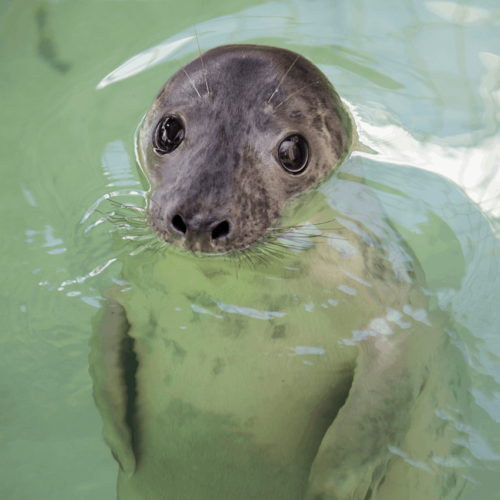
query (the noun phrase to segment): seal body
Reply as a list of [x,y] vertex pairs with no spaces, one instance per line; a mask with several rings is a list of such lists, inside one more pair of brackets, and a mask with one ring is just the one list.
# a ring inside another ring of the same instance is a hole
[[[444,429],[430,407],[454,397],[436,384],[440,367],[450,365],[448,342],[443,330],[446,318],[439,314],[427,315],[427,300],[419,285],[426,283],[417,261],[403,249],[396,259],[390,242],[405,245],[387,223],[377,232],[328,204],[318,187],[333,174],[355,143],[353,125],[333,87],[313,64],[288,50],[253,46],[222,46],[207,52],[171,77],[159,93],[143,121],[138,138],[138,158],[151,186],[147,220],[157,237],[169,245],[165,252],[123,256],[123,274],[131,285],[107,291],[108,304],[95,319],[90,360],[96,402],[104,419],[104,436],[120,466],[117,496],[121,499],[295,499],[456,498],[463,486],[458,477],[425,479],[426,472],[409,465],[404,456],[422,460],[437,452],[449,454],[454,429]],[[422,438],[422,428],[433,438]]]

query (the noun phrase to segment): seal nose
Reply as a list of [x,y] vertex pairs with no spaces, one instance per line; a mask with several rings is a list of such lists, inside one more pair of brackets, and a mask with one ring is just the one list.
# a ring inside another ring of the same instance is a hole
[[215,222],[208,219],[203,219],[196,221],[196,217],[191,220],[186,220],[178,213],[172,217],[171,223],[174,229],[185,237],[188,232],[194,234],[210,232],[212,241],[215,241],[227,237],[230,232],[230,224],[227,219],[216,221]]
[[230,231],[230,226],[228,220],[224,220],[220,222],[212,229],[211,234],[213,242],[214,241],[224,238],[228,236]]
[[176,230],[180,232],[184,235],[186,234],[187,228],[186,224],[184,222],[183,218],[178,214],[176,214],[172,219],[172,225]]

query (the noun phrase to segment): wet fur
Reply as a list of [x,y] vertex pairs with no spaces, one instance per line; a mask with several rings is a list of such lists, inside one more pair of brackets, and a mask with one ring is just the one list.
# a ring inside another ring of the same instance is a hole
[[[203,55],[205,73],[200,57],[184,68],[190,79],[180,70],[161,89],[143,123],[140,134],[141,164],[152,184],[153,196],[150,211],[150,221],[156,232],[166,241],[199,251],[225,252],[247,248],[265,235],[288,201],[325,178],[350,148],[352,137],[350,122],[332,85],[318,69],[306,59],[284,49],[247,45],[243,56],[230,45],[210,50]],[[195,242],[179,241],[168,222],[173,213],[181,213],[186,220],[205,219],[207,234],[213,221],[230,218],[231,232],[228,238],[212,243],[208,234]],[[278,161],[277,152],[280,142],[291,133],[301,133],[310,144],[310,161],[304,173],[295,176],[285,172]],[[152,150],[152,135],[158,123],[164,116],[176,113],[185,122],[185,139],[178,149],[160,159]],[[207,77],[209,93],[198,97],[194,91],[191,80],[199,90]]]

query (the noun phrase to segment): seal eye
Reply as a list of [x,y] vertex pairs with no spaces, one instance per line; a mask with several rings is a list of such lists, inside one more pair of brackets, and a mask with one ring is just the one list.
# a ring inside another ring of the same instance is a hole
[[281,143],[278,149],[278,154],[279,160],[283,168],[288,172],[294,174],[301,173],[307,166],[309,154],[308,142],[300,135],[291,135],[284,139]]
[[180,144],[184,138],[184,128],[182,123],[177,117],[170,115],[161,120],[158,124],[154,133],[153,140],[153,148],[156,154],[163,156],[175,150]]

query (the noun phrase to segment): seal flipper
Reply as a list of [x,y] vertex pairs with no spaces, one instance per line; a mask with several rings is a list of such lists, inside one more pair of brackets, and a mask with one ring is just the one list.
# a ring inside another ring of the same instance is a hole
[[408,371],[405,361],[409,347],[409,342],[402,342],[390,352],[381,353],[376,346],[376,339],[371,338],[360,343],[360,351],[358,364],[347,401],[324,436],[311,470],[306,500],[364,500],[372,498],[394,459],[388,449],[389,446],[400,446],[403,441],[410,426],[412,409],[418,395],[418,388],[424,382]]
[[133,348],[133,339],[128,336],[130,325],[127,320],[124,308],[113,298],[109,297],[107,303],[92,320],[93,334],[89,342],[91,350],[89,356],[89,371],[93,380],[93,393],[94,399],[103,419],[103,438],[112,451],[113,456],[118,462],[123,472],[129,477],[133,475],[136,467],[136,458],[134,452],[134,433],[133,420],[135,401],[135,375],[137,367],[137,360]]

